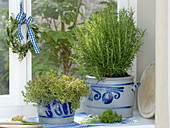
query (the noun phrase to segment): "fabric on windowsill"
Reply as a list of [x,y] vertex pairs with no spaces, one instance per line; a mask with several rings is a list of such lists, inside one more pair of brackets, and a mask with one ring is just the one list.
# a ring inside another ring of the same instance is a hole
[[[92,123],[80,124],[79,122],[85,118],[87,118],[87,114],[85,113],[79,113],[75,114],[75,118],[74,116],[75,120],[74,118],[75,123],[66,124],[62,125],[58,125],[44,124],[42,128],[79,128],[97,126],[115,126],[125,124],[135,124],[139,122],[136,120],[131,119],[123,118],[122,122],[118,123],[120,122],[110,123],[99,123],[101,122],[96,123]],[[36,117],[32,117],[34,118],[29,118],[29,121],[34,122],[38,122],[38,118]]]

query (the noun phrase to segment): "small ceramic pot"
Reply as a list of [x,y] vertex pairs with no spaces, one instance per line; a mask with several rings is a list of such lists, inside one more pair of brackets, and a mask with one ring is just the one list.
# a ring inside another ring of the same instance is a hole
[[63,104],[59,101],[54,100],[54,102],[45,106],[38,106],[37,111],[38,109],[39,122],[49,124],[63,124],[72,123],[74,120],[74,116],[75,110],[74,112],[71,108],[71,103],[67,102],[69,103],[63,103]]
[[88,84],[91,88],[91,92],[87,100],[87,112],[88,114],[97,115],[101,115],[102,113],[108,109],[111,109],[124,117],[131,117],[133,114],[134,96],[135,89],[140,85],[138,84],[134,84],[133,79],[134,77],[131,76],[127,77],[109,78],[104,79],[103,81],[99,81],[94,78],[96,77],[86,76]]

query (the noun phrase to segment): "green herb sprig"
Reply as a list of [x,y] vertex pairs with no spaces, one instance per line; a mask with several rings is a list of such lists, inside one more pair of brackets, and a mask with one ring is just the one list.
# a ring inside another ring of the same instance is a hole
[[98,116],[94,116],[90,119],[85,119],[80,122],[82,123],[91,123],[98,122],[107,123],[122,122],[122,115],[118,115],[116,112],[112,113],[114,112],[110,109],[106,110],[105,113],[104,111],[102,115]]
[[34,122],[24,121],[20,121],[24,124],[22,125],[43,125],[43,123]]

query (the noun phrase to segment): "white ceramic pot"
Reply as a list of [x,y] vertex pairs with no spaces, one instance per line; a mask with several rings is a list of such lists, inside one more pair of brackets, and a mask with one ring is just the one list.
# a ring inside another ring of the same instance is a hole
[[134,84],[133,79],[134,77],[131,76],[127,77],[108,78],[104,79],[104,81],[99,81],[94,78],[96,77],[86,76],[88,84],[91,88],[91,91],[88,98],[87,99],[87,112],[88,114],[97,115],[101,115],[102,113],[108,109],[111,109],[124,117],[131,117],[133,114],[134,97],[134,93],[135,89],[140,85],[138,84]]
[[65,103],[63,104],[59,101],[54,100],[54,102],[45,106],[39,106],[37,107],[39,119],[39,122],[49,124],[63,124],[72,123],[74,120],[74,115],[75,111],[74,111],[69,107],[71,107],[71,103]]

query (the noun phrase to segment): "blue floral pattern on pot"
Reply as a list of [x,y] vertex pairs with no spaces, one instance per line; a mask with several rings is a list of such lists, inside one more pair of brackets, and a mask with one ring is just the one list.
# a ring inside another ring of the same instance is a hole
[[71,109],[71,104],[70,102],[62,103],[60,101],[54,100],[54,102],[50,104],[43,106],[38,106],[38,114],[40,122],[44,123],[57,124],[63,124],[73,122],[74,118],[74,113],[76,112]]
[[107,78],[101,81],[96,80],[95,77],[87,76],[86,78],[89,87],[91,87],[91,91],[87,99],[87,112],[88,114],[97,115],[101,115],[105,110],[110,109],[111,109],[124,117],[131,117],[133,114],[134,94],[136,88],[137,89],[139,87],[133,80],[134,77],[133,76],[123,77],[111,78]]
[[94,97],[92,92],[91,92],[88,97],[89,100],[93,101],[94,98],[94,100],[98,100],[102,99],[102,101],[104,104],[108,104],[112,103],[113,100],[115,99],[115,100],[120,98],[121,94],[121,92],[124,92],[124,87],[111,87],[113,88],[109,87],[105,87],[106,91],[104,94],[103,92],[103,94],[95,89],[94,89],[95,87],[98,88],[98,86],[91,86],[92,89],[91,89],[94,93]]

